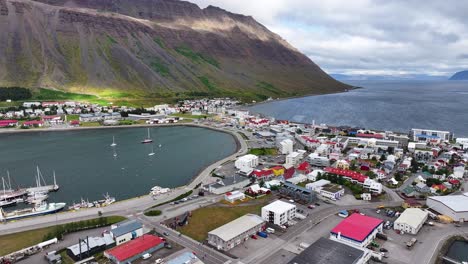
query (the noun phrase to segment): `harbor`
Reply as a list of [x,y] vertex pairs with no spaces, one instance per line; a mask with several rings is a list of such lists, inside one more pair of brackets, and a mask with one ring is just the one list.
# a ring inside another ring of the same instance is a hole
[[[107,193],[118,201],[148,194],[154,185],[172,189],[186,184],[205,167],[222,158],[228,156],[236,151],[236,142],[231,135],[203,128],[179,126],[175,127],[150,127],[151,144],[144,144],[140,142],[148,137],[148,128],[123,128],[69,131],[1,134],[0,147],[10,151],[0,153],[0,175],[8,183],[7,170],[10,176],[12,188],[8,188],[8,195],[17,195],[19,199],[27,194],[28,190],[39,191],[46,187],[50,190],[61,188],[57,191],[49,192],[47,201],[51,203],[67,203],[66,210],[72,205],[102,200]],[[35,178],[38,164],[42,177],[39,189]],[[202,148],[204,155],[199,155]],[[2,189],[0,195],[4,195]]]

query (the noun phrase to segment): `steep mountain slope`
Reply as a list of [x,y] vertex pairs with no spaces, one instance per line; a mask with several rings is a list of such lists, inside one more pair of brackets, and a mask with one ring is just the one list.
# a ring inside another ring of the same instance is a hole
[[449,80],[468,80],[468,70],[464,71],[462,71],[455,73],[452,77],[451,76]]
[[292,47],[285,41],[250,17],[231,13],[212,6],[202,9],[192,3],[174,0],[0,0],[0,86],[48,87],[95,94],[108,89],[160,96],[170,96],[178,93],[201,95],[240,95],[252,98],[277,97],[313,93],[325,93],[345,90],[347,86],[332,79],[308,58]]

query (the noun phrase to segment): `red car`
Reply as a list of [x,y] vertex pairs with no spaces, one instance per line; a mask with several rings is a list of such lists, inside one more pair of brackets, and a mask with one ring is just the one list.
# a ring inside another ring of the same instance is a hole
[[257,236],[256,235],[252,235],[251,238],[257,240]]

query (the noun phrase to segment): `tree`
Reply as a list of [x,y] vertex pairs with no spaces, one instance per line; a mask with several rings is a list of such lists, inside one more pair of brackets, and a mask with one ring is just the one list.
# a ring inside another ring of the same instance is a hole
[[386,158],[384,154],[382,154],[379,160],[382,162],[386,160]]

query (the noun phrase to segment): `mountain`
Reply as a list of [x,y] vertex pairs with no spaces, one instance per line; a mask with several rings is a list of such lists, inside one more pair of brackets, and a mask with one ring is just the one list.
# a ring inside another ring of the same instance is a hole
[[446,80],[447,76],[432,75],[420,74],[414,74],[392,75],[366,75],[360,74],[356,75],[338,74],[329,74],[335,79],[340,81],[363,80],[368,80],[372,81],[385,80],[389,81],[394,80],[402,80],[400,81],[409,80],[425,80],[427,81]]
[[133,93],[159,97],[183,95],[230,95],[251,98],[281,97],[306,94],[335,92],[345,90],[348,86],[333,79],[308,58],[285,41],[249,16],[234,14],[213,6],[202,9],[189,2],[174,0],[0,0],[0,86],[44,87],[69,91],[95,94],[131,91]]
[[462,71],[455,73],[451,78],[450,76],[449,80],[468,80],[468,70],[464,70],[466,71]]

